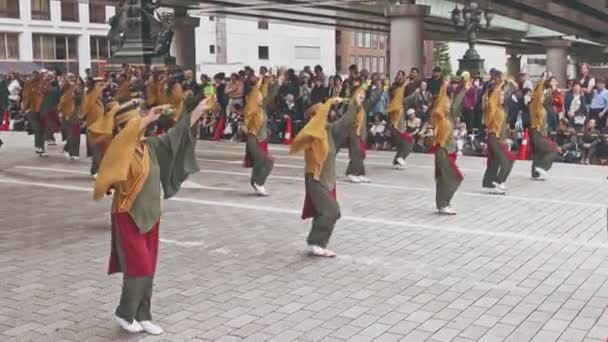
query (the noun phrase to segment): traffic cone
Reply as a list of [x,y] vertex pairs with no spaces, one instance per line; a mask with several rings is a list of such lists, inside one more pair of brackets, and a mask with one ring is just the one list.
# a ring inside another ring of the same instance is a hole
[[286,128],[284,133],[283,144],[287,145],[291,145],[292,141],[292,122],[291,118],[288,118],[286,122]]
[[218,141],[221,140],[225,126],[225,116],[221,116],[215,130],[213,138],[214,141]]
[[3,116],[2,122],[0,122],[0,131],[8,131],[10,126],[9,111],[7,110],[5,110]]
[[528,158],[528,142],[529,138],[528,129],[525,129],[524,134],[524,136],[519,150],[518,159],[521,160],[527,160]]

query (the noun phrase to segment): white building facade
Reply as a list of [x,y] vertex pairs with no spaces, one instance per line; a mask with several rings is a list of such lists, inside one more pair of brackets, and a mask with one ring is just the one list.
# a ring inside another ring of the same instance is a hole
[[[115,8],[92,0],[0,0],[0,62],[31,62],[43,67],[84,74],[86,69],[91,68],[94,74],[99,75],[111,53],[107,39],[108,19],[115,14]],[[335,73],[335,32],[333,28],[288,25],[271,22],[202,16],[199,25],[195,30],[193,46],[185,47],[195,49],[196,68],[199,73],[233,72],[247,65],[256,69],[261,66],[274,67],[286,66],[300,69],[306,66],[322,65],[327,73]],[[175,52],[177,40],[182,50],[185,38],[177,32],[174,41],[173,56]]]
[[198,72],[207,74],[211,76],[218,72],[234,72],[241,69],[245,66],[250,66],[256,70],[261,66],[275,69],[279,67],[288,67],[300,70],[305,66],[321,65],[326,74],[335,72],[336,59],[335,46],[335,29],[327,27],[315,27],[263,21],[204,16],[200,16],[200,25],[196,30],[196,61]]
[[0,2],[0,62],[6,61],[13,62],[33,62],[43,67],[84,74],[85,69],[90,68],[96,69],[104,64],[109,54],[109,46],[106,37],[108,28],[107,21],[115,12],[114,7],[97,3],[93,1],[87,2],[76,0],[6,0]]

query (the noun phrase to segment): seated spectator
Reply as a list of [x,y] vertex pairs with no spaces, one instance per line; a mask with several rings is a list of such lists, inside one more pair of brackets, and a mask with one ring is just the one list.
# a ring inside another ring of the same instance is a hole
[[422,127],[422,120],[416,116],[416,110],[412,108],[411,108],[407,110],[406,115],[406,120],[405,124],[406,131],[410,134],[411,134],[414,139],[417,139]]
[[461,121],[461,117],[457,116],[454,121],[453,136],[456,142],[457,148],[457,152],[458,156],[463,154],[463,150],[466,138],[467,138],[467,128],[466,123],[462,122]]
[[373,149],[377,150],[380,149],[387,149],[387,137],[386,135],[388,131],[386,130],[387,122],[383,118],[382,113],[375,113],[373,119],[373,123],[370,129],[369,136]]
[[602,139],[600,135],[600,131],[596,127],[596,123],[595,119],[590,119],[587,124],[579,143],[581,147],[582,156],[581,163],[586,165],[591,163],[591,159],[595,157],[595,152],[596,146],[600,143]]
[[561,150],[561,155],[558,160],[571,163],[578,162],[580,159],[580,153],[578,149],[578,139],[576,131],[571,125],[569,120],[565,118],[560,119],[558,128],[556,132],[555,142]]

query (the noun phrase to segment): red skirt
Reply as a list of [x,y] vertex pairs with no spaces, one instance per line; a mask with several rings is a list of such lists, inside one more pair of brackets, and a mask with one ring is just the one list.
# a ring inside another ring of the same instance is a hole
[[[149,277],[154,275],[157,261],[159,242],[159,222],[155,223],[151,231],[145,234],[141,234],[137,226],[128,213],[114,213],[112,217],[111,253],[109,263],[108,275],[121,272],[128,276],[135,277]],[[118,251],[116,249],[116,234],[119,234],[120,245],[126,269],[122,269],[120,264]]]
[[[305,197],[304,204],[301,217],[305,220],[306,219],[316,217],[318,213],[317,212],[312,201],[312,199],[310,195],[306,189],[305,192]],[[331,195],[334,201],[337,201],[337,197],[336,188],[334,187],[335,188],[331,191]]]
[[[269,151],[268,146],[268,140],[263,140],[265,141],[258,141],[257,143],[258,147],[262,152],[266,159],[270,159]],[[248,149],[247,148],[243,164],[244,168],[250,168],[254,166],[254,162],[253,157]]]
[[221,140],[225,126],[225,117],[223,116],[221,116],[215,129],[213,139],[214,141],[218,141]]
[[534,137],[537,133],[538,134],[543,142],[544,142],[548,145],[550,150],[554,152],[558,152],[559,150],[557,145],[551,140],[547,137],[535,130],[532,130],[530,135],[529,136],[528,144],[529,152],[530,155],[534,155]]

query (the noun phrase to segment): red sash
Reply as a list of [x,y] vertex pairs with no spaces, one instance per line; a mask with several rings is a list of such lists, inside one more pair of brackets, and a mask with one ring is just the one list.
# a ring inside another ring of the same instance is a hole
[[[508,149],[507,145],[503,143],[497,139],[497,141],[499,145],[503,152],[510,161],[515,161],[516,159],[515,155]],[[487,167],[489,167],[492,162],[494,158],[493,153],[491,147],[490,149],[488,144],[486,148],[487,160]]]
[[359,137],[359,141],[360,149],[364,160],[366,158],[367,144],[365,140],[360,138]]
[[[448,153],[447,155],[449,163],[449,164],[453,170],[456,174],[457,177],[461,182],[464,178],[456,163],[457,159],[457,152],[452,152],[454,153]],[[436,153],[441,147],[438,145],[436,145],[432,147],[431,151],[432,153]],[[435,177],[437,178],[439,175],[439,170],[437,166],[437,162],[435,162]]]
[[221,116],[215,130],[213,138],[214,141],[218,141],[221,140],[225,126],[225,117],[223,116]]
[[[304,204],[301,216],[303,220],[310,218],[316,217],[318,214],[316,210],[312,201],[312,199],[307,190],[306,189]],[[336,188],[334,187],[335,188],[331,191],[331,195],[335,202],[337,198]]]
[[413,143],[414,141],[413,137],[410,133],[406,131],[406,132],[401,133],[401,138],[409,143]]

